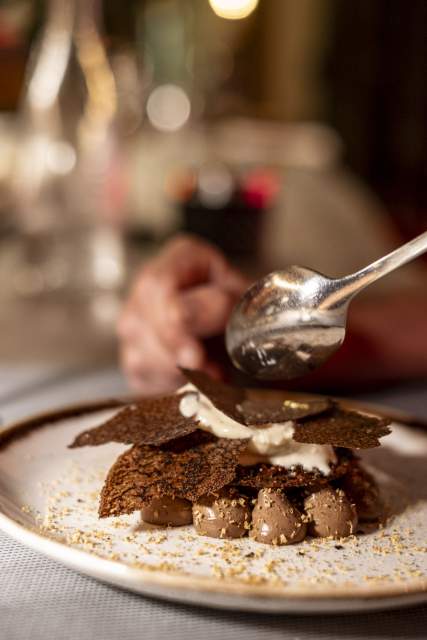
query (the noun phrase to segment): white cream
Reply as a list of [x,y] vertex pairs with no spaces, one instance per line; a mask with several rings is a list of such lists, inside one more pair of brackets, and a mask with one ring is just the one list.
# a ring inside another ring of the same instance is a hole
[[194,386],[193,389],[183,397],[180,403],[180,413],[186,417],[195,417],[204,428],[220,438],[227,438],[231,439],[248,438],[252,438],[252,433],[251,429],[237,422],[214,407],[214,406],[207,397],[199,393]]
[[296,442],[293,438],[296,423],[289,421],[278,424],[274,423],[263,427],[246,426],[229,417],[215,407],[207,397],[199,392],[196,387],[191,384],[186,384],[177,393],[185,393],[180,403],[180,412],[186,417],[195,417],[200,424],[202,428],[220,438],[239,439],[248,439],[248,448],[244,453],[240,462],[244,465],[251,465],[260,462],[266,462],[270,464],[287,468],[299,465],[309,472],[317,469],[327,476],[330,472],[330,464],[336,462],[335,452],[331,445],[308,444]]

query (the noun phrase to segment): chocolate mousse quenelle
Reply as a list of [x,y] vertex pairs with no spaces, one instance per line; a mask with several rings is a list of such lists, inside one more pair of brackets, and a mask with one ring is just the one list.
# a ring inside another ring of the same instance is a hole
[[306,536],[341,538],[358,532],[358,522],[379,520],[382,512],[381,498],[375,481],[360,465],[354,450],[378,447],[380,438],[389,433],[387,420],[371,415],[344,409],[334,401],[323,397],[297,400],[283,393],[264,391],[256,392],[219,383],[198,371],[183,370],[188,382],[173,395],[141,400],[125,407],[107,422],[78,436],[71,447],[117,442],[133,445],[119,457],[109,472],[100,496],[99,517],[119,516],[139,510],[144,521],[155,525],[174,526],[192,525],[200,535],[221,538],[239,538],[248,535],[257,542],[278,545],[294,544],[302,541]]

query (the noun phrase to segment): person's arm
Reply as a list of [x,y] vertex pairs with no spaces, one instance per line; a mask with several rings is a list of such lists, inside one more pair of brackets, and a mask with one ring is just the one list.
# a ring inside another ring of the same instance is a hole
[[427,377],[427,291],[401,291],[388,293],[377,298],[356,300],[351,305],[346,339],[340,350],[325,365],[300,383],[306,388],[348,390],[401,380]]

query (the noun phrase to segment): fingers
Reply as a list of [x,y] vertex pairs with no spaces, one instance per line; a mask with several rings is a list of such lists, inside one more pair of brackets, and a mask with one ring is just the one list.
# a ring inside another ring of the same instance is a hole
[[157,339],[169,353],[174,361],[182,359],[189,363],[193,359],[195,363],[199,358],[197,345],[191,335],[188,335],[183,324],[180,307],[178,303],[176,289],[173,282],[168,273],[162,273],[155,265],[150,264],[139,275],[132,291],[127,308],[119,325],[119,334],[124,339],[132,330],[130,325],[142,325],[146,327],[152,327]]
[[198,337],[209,337],[223,333],[231,313],[236,302],[236,297],[216,286],[210,285],[195,288],[181,294],[180,301],[182,317],[186,328],[188,332]]
[[[200,360],[200,347],[194,336],[206,336],[221,332],[225,326],[227,318],[238,295],[241,295],[247,284],[244,278],[230,266],[220,252],[206,243],[184,236],[172,241],[160,255],[143,269],[134,287],[131,298],[139,316],[147,325],[156,326],[156,335],[166,348],[182,366],[195,367]],[[188,300],[188,307],[183,300],[182,294],[191,294],[194,288],[208,286],[209,284],[216,285],[215,303],[209,299],[209,295],[202,293],[196,297],[191,295]]]
[[229,263],[225,262],[221,265],[216,266],[212,275],[212,282],[224,290],[233,295],[237,298],[241,297],[250,285],[250,280],[244,276],[241,272],[234,268]]
[[178,290],[220,278],[227,269],[227,264],[223,255],[214,247],[203,241],[190,236],[182,235],[170,242],[165,249],[152,264],[156,277],[160,278],[165,284],[174,290]]
[[178,350],[171,350],[161,338],[156,323],[152,321],[152,317],[144,319],[137,311],[134,306],[126,310],[119,323],[118,330],[123,348],[128,352],[128,360],[125,365],[128,370],[134,367],[141,369],[141,361],[145,370],[155,373],[160,373],[170,370],[176,370],[177,366],[184,366],[190,368],[197,368],[203,365],[205,357],[204,348],[197,338],[190,334],[185,336],[185,346]]
[[[134,388],[145,393],[162,393],[176,388],[181,384],[182,380],[174,357],[163,345],[159,340],[153,328],[135,320],[130,315],[121,324],[122,338],[120,357],[122,366]],[[199,352],[199,359],[190,363],[193,368],[203,368],[205,357],[204,349],[200,345]]]
[[122,365],[134,387],[147,393],[159,393],[176,387],[180,382],[177,366],[203,369],[216,376],[220,375],[220,369],[213,363],[208,361],[201,339],[222,333],[235,302],[247,287],[248,283],[239,272],[230,266],[222,254],[209,244],[189,236],[181,236],[168,244],[163,251],[146,265],[137,278],[119,322],[118,331],[121,344]]
[[211,282],[236,295],[241,295],[249,285],[248,280],[236,269],[232,267],[221,252],[213,246],[204,241],[189,235],[180,235],[170,242],[162,253],[152,264],[153,277],[160,279],[173,290],[179,290],[205,283]]

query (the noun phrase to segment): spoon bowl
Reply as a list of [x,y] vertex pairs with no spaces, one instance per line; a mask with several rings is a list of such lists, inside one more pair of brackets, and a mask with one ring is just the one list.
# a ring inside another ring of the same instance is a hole
[[326,303],[334,284],[333,280],[304,267],[291,266],[284,270],[271,273],[251,286],[237,305],[230,319],[226,334],[227,350],[234,364],[250,375],[265,379],[287,379],[301,376],[323,364],[341,345],[345,336],[347,305],[342,305],[330,309]]
[[305,267],[293,266],[271,273],[251,286],[234,309],[226,330],[226,346],[233,363],[239,368],[252,376],[265,379],[288,379],[302,376],[323,364],[341,345],[345,337],[348,305],[356,294],[370,284],[427,251],[427,231],[396,250],[355,273],[341,278],[330,278]]

